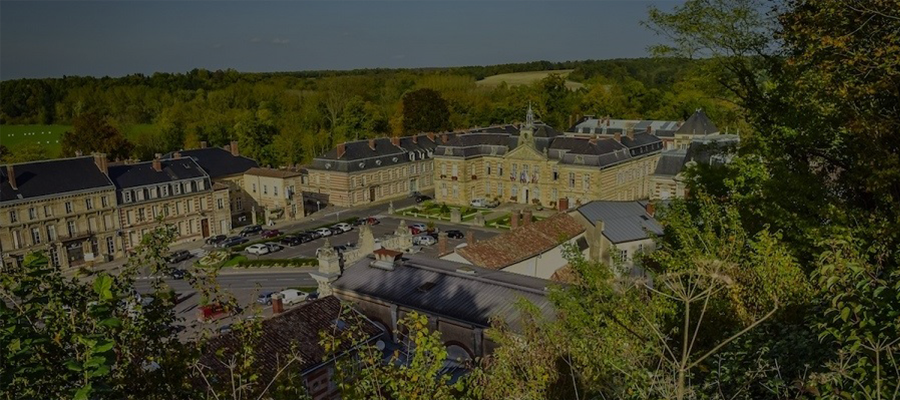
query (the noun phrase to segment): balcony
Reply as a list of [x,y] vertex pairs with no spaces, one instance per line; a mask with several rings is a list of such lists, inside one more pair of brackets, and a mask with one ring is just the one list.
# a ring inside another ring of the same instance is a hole
[[86,239],[92,237],[96,233],[91,230],[82,231],[76,232],[71,235],[66,234],[62,234],[58,235],[56,241],[63,242],[68,242],[78,240]]

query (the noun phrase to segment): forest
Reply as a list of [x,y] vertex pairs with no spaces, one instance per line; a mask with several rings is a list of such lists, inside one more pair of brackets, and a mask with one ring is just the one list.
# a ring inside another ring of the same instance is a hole
[[[617,118],[682,120],[701,107],[720,125],[737,129],[743,124],[735,106],[727,98],[727,94],[708,84],[706,62],[675,57],[565,62],[537,62],[479,67],[432,69],[368,70],[265,73],[195,70],[181,74],[130,75],[118,78],[67,77],[54,79],[25,79],[0,82],[0,127],[16,125],[72,125],[70,139],[63,138],[61,151],[30,144],[7,145],[3,157],[8,162],[20,162],[103,150],[120,158],[148,159],[157,153],[198,147],[202,140],[215,147],[238,139],[245,154],[269,166],[301,164],[343,141],[404,134],[419,131],[460,129],[521,121],[528,104],[533,104],[540,120],[564,130],[575,117],[587,114],[608,115]],[[573,69],[567,78],[586,85],[576,91],[567,90],[561,77],[552,76],[528,85],[487,87],[476,86],[477,80],[500,73],[552,70]],[[99,141],[95,131],[78,130],[78,126],[102,130],[117,137],[115,149]],[[425,118],[422,113],[427,110],[443,110]],[[80,148],[65,145],[76,142]]]

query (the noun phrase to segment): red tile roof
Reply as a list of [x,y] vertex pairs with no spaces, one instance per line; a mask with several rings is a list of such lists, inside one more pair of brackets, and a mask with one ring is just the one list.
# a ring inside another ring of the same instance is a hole
[[493,269],[501,269],[517,263],[552,249],[561,243],[571,239],[585,231],[584,227],[576,220],[567,213],[560,213],[548,218],[531,224],[527,226],[522,226],[511,231],[477,243],[473,245],[466,246],[458,249],[457,253],[473,264],[481,267]]

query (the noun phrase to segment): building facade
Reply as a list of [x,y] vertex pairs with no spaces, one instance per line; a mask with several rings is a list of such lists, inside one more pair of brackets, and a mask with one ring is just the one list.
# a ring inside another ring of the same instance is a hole
[[279,169],[254,167],[245,172],[242,182],[244,186],[243,192],[248,194],[251,201],[250,206],[258,212],[263,212],[263,221],[257,221],[266,223],[300,219],[305,215],[302,190],[306,176],[301,171],[283,170]]
[[592,116],[586,116],[579,119],[574,125],[567,129],[566,134],[572,136],[580,136],[585,137],[595,135],[602,137],[612,137],[617,134],[625,136],[631,133],[647,133],[659,137],[665,150],[687,149],[694,137],[720,133],[718,129],[701,109],[697,109],[686,121],[629,120],[612,119],[608,116],[599,118]]
[[656,237],[663,235],[663,228],[654,218],[655,204],[644,201],[615,202],[611,201],[594,201],[581,206],[570,215],[586,228],[586,238],[591,244],[588,257],[593,260],[597,260],[613,267],[616,272],[621,273],[640,274],[642,271],[638,262],[641,255],[654,251],[656,247]]
[[192,158],[183,158],[162,160],[158,158],[150,162],[110,166],[110,177],[115,185],[118,203],[119,222],[126,250],[133,250],[139,245],[144,235],[161,224],[168,226],[176,232],[175,243],[201,239],[217,234],[227,234],[231,227],[229,188],[221,184],[214,186],[205,171]]
[[456,134],[448,133],[439,134],[429,133],[412,136],[372,139],[338,144],[336,148],[314,159],[308,169],[308,182],[303,194],[311,203],[328,204],[347,207],[407,197],[412,193],[430,190],[434,188],[432,159],[435,147],[450,140]]
[[651,176],[651,200],[667,200],[671,198],[683,198],[687,196],[688,192],[686,177],[684,173],[690,167],[700,164],[712,167],[730,162],[736,152],[739,141],[738,135],[724,134],[714,134],[697,137],[693,137],[688,148],[665,151],[661,154],[659,163]]
[[648,198],[650,193],[649,175],[654,170],[663,145],[661,140],[652,134],[640,133],[615,134],[612,138],[566,136],[545,125],[535,123],[533,114],[529,108],[524,126],[516,133],[488,131],[477,131],[458,135],[447,143],[437,147],[435,151],[435,199],[440,202],[462,205],[479,198],[565,209],[594,199],[615,200],[627,200]]
[[116,210],[116,195],[114,186],[108,175],[108,163],[105,154],[97,154],[93,156],[50,160],[0,166],[0,248],[3,266],[10,268],[20,267],[25,254],[36,251],[45,252],[51,263],[66,268],[107,261],[122,255],[122,246],[117,234],[119,228]]

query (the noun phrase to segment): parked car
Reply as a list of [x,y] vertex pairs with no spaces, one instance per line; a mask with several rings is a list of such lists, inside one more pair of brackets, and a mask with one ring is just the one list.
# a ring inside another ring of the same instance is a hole
[[433,237],[427,234],[422,234],[413,237],[413,244],[421,246],[430,246],[436,244],[437,240]]
[[324,227],[322,228],[316,229],[315,232],[319,234],[319,237],[327,237],[332,235],[334,233],[328,228]]
[[423,223],[416,223],[409,225],[412,234],[417,234],[425,232],[428,230],[427,225]]
[[454,239],[463,239],[464,237],[464,233],[459,230],[450,230],[446,231],[448,237]]
[[262,255],[267,254],[270,252],[268,246],[264,244],[254,244],[249,246],[244,250],[249,254]]
[[273,253],[282,250],[283,248],[284,247],[279,244],[274,242],[267,242],[263,244],[268,247],[270,253]]
[[351,225],[347,223],[338,223],[333,226],[333,228],[338,228],[342,230],[344,232],[348,232],[352,230],[353,229],[352,225]]
[[374,217],[369,216],[371,217],[362,217],[353,222],[354,227],[355,226],[366,225],[375,225],[380,224],[380,220]]
[[408,254],[416,254],[421,252],[422,250],[421,246],[414,245],[409,248],[405,249],[404,252]]
[[346,232],[342,229],[335,226],[333,226],[328,228],[332,233],[332,235],[339,235],[344,233]]
[[171,264],[180,262],[191,258],[192,254],[186,250],[179,250],[172,253],[165,257],[166,261]]
[[228,333],[232,331],[232,326],[230,323],[219,328],[218,331],[219,334],[223,334]]
[[314,300],[318,298],[319,296],[318,292],[312,292],[308,294],[307,299],[312,300]]
[[490,208],[494,208],[499,206],[500,205],[500,201],[496,199],[492,199],[492,200],[486,202],[486,207]]
[[420,195],[422,194],[418,195],[415,198],[416,203],[421,203],[428,200],[431,200],[431,197],[424,195]]
[[205,240],[206,245],[216,245],[227,238],[227,235],[216,235],[210,237]]
[[485,208],[487,203],[485,199],[481,198],[475,198],[477,199],[473,199],[469,202],[471,207],[480,208]]
[[280,243],[284,245],[293,247],[294,246],[304,243],[300,235],[290,235],[283,237],[280,241]]
[[185,271],[181,269],[174,269],[171,274],[172,279],[179,280],[180,280],[184,279],[185,275]]
[[272,301],[272,295],[276,292],[268,291],[267,292],[263,292],[259,294],[257,299],[257,303],[265,305],[270,305]]
[[261,232],[263,228],[259,225],[252,225],[244,228],[240,231],[240,236],[244,236],[244,237],[253,235]]
[[412,198],[413,197],[423,196],[422,195],[419,191],[413,191],[409,193],[408,197]]
[[300,233],[296,235],[296,236],[300,238],[302,243],[306,243],[314,240],[316,237],[309,233],[303,232],[305,233]]
[[272,238],[281,235],[281,233],[278,229],[274,229],[272,230],[263,230],[261,233],[261,237],[264,238]]
[[207,322],[232,313],[232,310],[227,309],[225,306],[219,303],[212,303],[207,305],[201,306],[198,309],[198,320],[201,322]]
[[239,236],[234,236],[225,239],[217,244],[218,247],[224,248],[236,246],[247,242],[247,239]]
[[322,237],[322,234],[317,230],[311,230],[303,232],[303,234],[309,235],[312,240],[318,239]]
[[294,289],[287,289],[280,292],[282,296],[282,300],[284,305],[289,305],[301,302],[307,299],[308,295],[307,293]]

